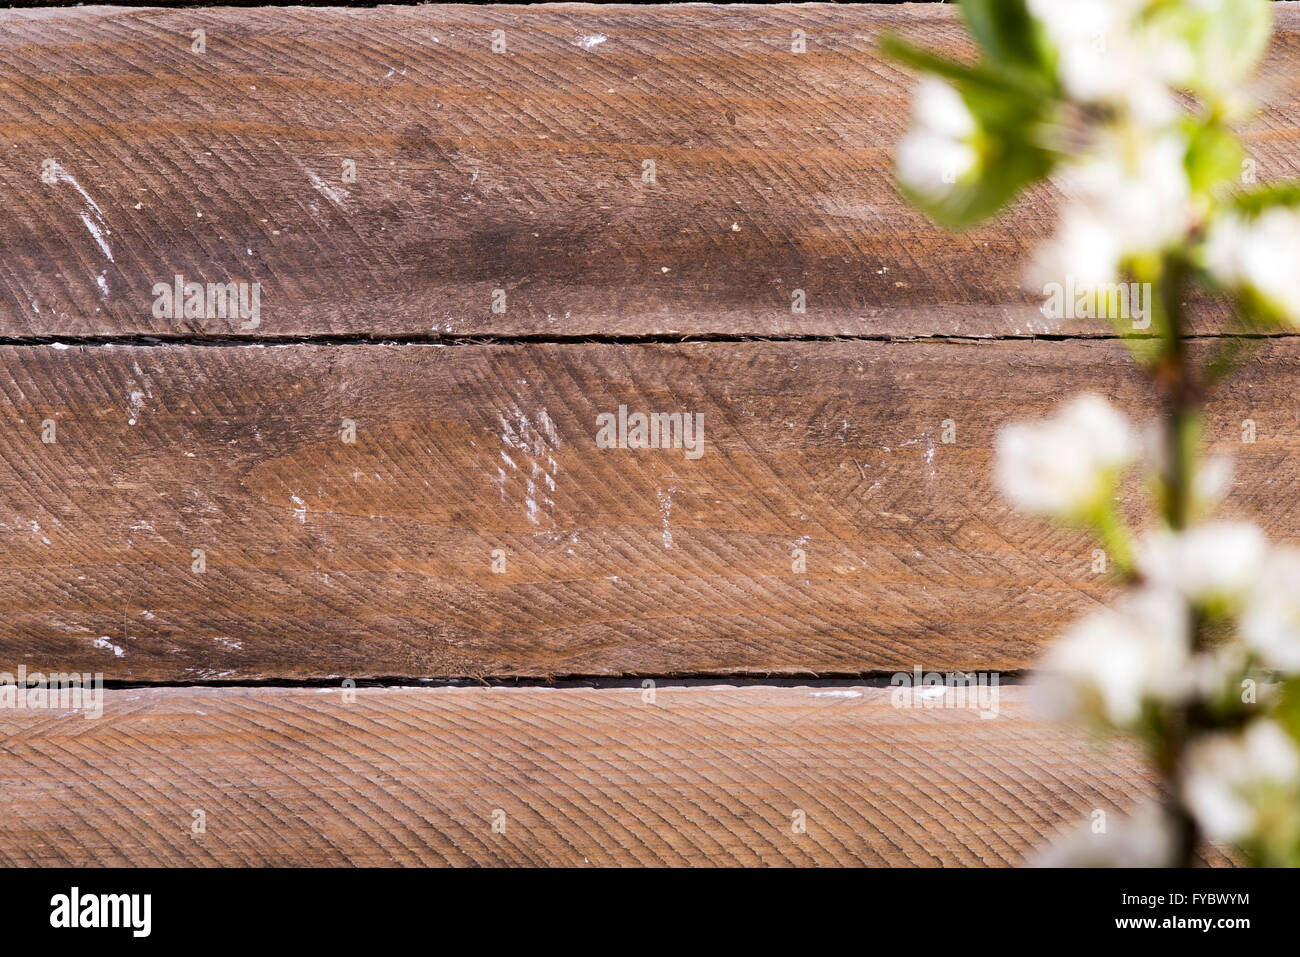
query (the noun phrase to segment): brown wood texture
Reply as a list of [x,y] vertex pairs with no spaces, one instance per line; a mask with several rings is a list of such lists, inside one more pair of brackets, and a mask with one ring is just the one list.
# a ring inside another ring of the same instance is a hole
[[[910,79],[874,52],[880,33],[893,28],[949,52],[965,43],[950,8],[929,6],[632,6],[296,8],[170,10],[105,8],[0,12],[0,335],[70,335],[149,333],[284,336],[321,333],[416,336],[638,334],[1026,335],[1052,327],[1020,284],[1032,250],[1052,228],[1053,193],[1036,190],[1005,220],[961,237],[942,237],[900,200],[890,182],[891,153],[907,119]],[[1280,30],[1261,82],[1267,107],[1247,138],[1262,180],[1295,174],[1298,106],[1294,81],[1300,11],[1277,3]],[[198,282],[260,282],[262,323],[251,331],[229,318],[154,319],[152,287],[179,274]],[[790,311],[795,288],[806,291],[807,314]],[[495,289],[506,290],[506,312],[490,311]],[[506,53],[492,53],[493,30],[504,30]],[[794,30],[806,33],[806,53],[791,52]],[[642,183],[643,161],[656,163],[655,184]],[[191,52],[196,29],[205,30],[205,53]],[[356,183],[343,182],[343,161],[355,162]]]
[[[1023,669],[1068,619],[1108,594],[1088,537],[1013,515],[991,486],[991,446],[1001,423],[1047,413],[1064,395],[1099,386],[1141,423],[1155,412],[1117,341],[1045,341],[327,346],[0,346],[0,652],[12,665],[102,671],[111,678],[159,681],[294,677],[744,673],[853,674],[921,667]],[[1211,407],[1210,440],[1238,458],[1230,510],[1256,519],[1277,539],[1296,541],[1300,432],[1293,404],[1300,340],[1267,340]],[[629,409],[703,415],[705,451],[598,449],[596,416]],[[1257,442],[1241,443],[1244,419],[1255,422]],[[356,422],[356,443],[342,441],[343,419]],[[504,573],[492,572],[492,550],[505,551]],[[194,549],[204,550],[206,571],[194,572]],[[806,571],[795,571],[796,548],[806,553]],[[56,443],[41,441],[51,421]],[[956,441],[942,442],[948,419]]]
[[[100,720],[50,713],[0,711],[0,865],[25,865],[695,865],[998,865],[1016,863],[1060,828],[1084,824],[1095,809],[1118,814],[1152,792],[1140,762],[1127,747],[1100,750],[1030,716],[1021,688],[1001,688],[999,716],[986,720],[970,709],[901,710],[890,707],[886,688],[707,688],[659,688],[651,705],[638,689],[359,689],[349,705],[339,689],[143,689],[110,691]],[[794,811],[803,810],[807,833],[793,833]],[[493,811],[504,811],[504,832],[493,832]],[[193,833],[194,811],[203,811],[205,833]],[[1225,864],[1223,854],[1208,848],[1207,862]]]
[[[940,234],[903,203],[889,182],[890,154],[905,125],[911,80],[873,52],[889,28],[950,52],[966,49],[952,12],[940,6],[651,7],[513,7],[0,10],[0,652],[0,670],[87,671],[148,683],[597,675],[852,675],[900,670],[1024,670],[1065,622],[1109,593],[1085,536],[1013,516],[991,487],[991,443],[1003,421],[1038,415],[1081,388],[1101,389],[1140,420],[1154,413],[1120,346],[1075,325],[1072,338],[1027,340],[1051,327],[1019,280],[1053,220],[1054,192],[1036,189],[1005,220],[960,237]],[[1097,751],[1028,713],[1023,687],[1004,687],[997,719],[968,710],[896,710],[879,687],[661,687],[651,705],[637,688],[362,688],[350,704],[337,687],[111,689],[103,717],[0,709],[0,865],[1012,864],[1061,825],[1150,796],[1151,785],[1134,750]],[[1300,424],[1293,405],[1300,337],[1261,342],[1244,374],[1213,399],[1210,442],[1239,461],[1231,510],[1297,542]],[[1278,3],[1280,29],[1260,84],[1267,107],[1247,137],[1261,180],[1296,175],[1298,8]],[[597,449],[597,415],[628,410],[703,415],[706,451]],[[178,275],[202,283],[260,283],[262,319],[154,316],[155,286]],[[674,341],[708,334],[803,341]],[[807,313],[791,312],[792,290],[806,291]]]

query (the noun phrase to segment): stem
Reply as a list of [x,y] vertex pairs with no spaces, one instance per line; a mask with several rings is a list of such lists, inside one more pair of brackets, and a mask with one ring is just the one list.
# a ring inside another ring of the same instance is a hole
[[1194,866],[1195,853],[1200,841],[1199,829],[1195,819],[1188,810],[1183,795],[1178,771],[1188,735],[1187,716],[1180,713],[1172,719],[1171,726],[1164,728],[1165,738],[1162,749],[1156,756],[1155,763],[1165,781],[1165,806],[1173,834],[1172,859],[1174,866],[1185,868]]
[[1185,270],[1181,263],[1171,258],[1162,276],[1159,293],[1165,313],[1167,331],[1158,376],[1165,390],[1166,424],[1165,518],[1171,529],[1180,530],[1186,527],[1190,510],[1192,474],[1191,448],[1198,410],[1198,392],[1193,381],[1187,355],[1187,344],[1183,334],[1183,312],[1180,298]]
[[1094,528],[1102,545],[1111,556],[1114,566],[1124,581],[1133,582],[1137,580],[1136,566],[1131,546],[1131,535],[1112,503],[1107,502],[1098,512],[1094,520]]
[[[1164,312],[1164,335],[1161,355],[1153,377],[1164,392],[1165,420],[1166,468],[1162,477],[1164,488],[1164,518],[1171,529],[1178,531],[1185,529],[1190,518],[1194,464],[1193,460],[1198,430],[1201,394],[1188,358],[1181,296],[1186,276],[1186,266],[1177,255],[1167,259],[1158,287],[1157,299]],[[1166,747],[1157,759],[1157,766],[1165,778],[1167,810],[1174,829],[1174,865],[1181,867],[1191,867],[1200,838],[1197,822],[1188,811],[1182,796],[1178,773],[1188,736],[1188,715],[1180,711],[1173,719],[1173,726],[1167,729]],[[1194,650],[1202,643],[1204,627],[1200,614],[1192,614],[1188,637],[1188,647]]]

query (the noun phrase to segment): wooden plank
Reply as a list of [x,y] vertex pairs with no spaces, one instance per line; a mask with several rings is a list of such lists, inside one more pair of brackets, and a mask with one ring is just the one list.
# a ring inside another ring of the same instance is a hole
[[[0,662],[103,672],[113,678],[154,681],[333,677],[727,673],[852,674],[913,668],[1024,669],[1065,622],[1109,593],[1086,536],[1013,516],[991,486],[991,445],[1002,422],[1045,413],[1064,396],[1099,384],[1137,420],[1154,412],[1118,342],[1056,341],[330,346],[0,347]],[[1268,340],[1244,372],[1211,406],[1210,436],[1216,448],[1237,454],[1238,482],[1229,511],[1250,516],[1281,540],[1297,540],[1300,426],[1293,412],[1300,341]],[[596,418],[619,409],[702,415],[705,444],[698,460],[681,449],[598,449]],[[1254,420],[1258,441],[1242,444],[1242,420]],[[356,422],[356,443],[342,442],[343,419]],[[493,550],[505,552],[505,572],[493,573]],[[194,573],[194,549],[204,550],[205,572]],[[55,423],[55,444],[42,442],[47,420]],[[941,440],[950,419],[956,442]]]
[[[654,704],[643,702],[641,689],[359,689],[349,705],[338,689],[142,689],[109,691],[100,720],[48,712],[0,711],[0,865],[30,865],[629,865],[999,865],[1015,863],[1060,827],[1085,823],[1094,808],[1119,813],[1151,793],[1140,759],[1126,746],[1097,750],[1029,715],[1021,688],[1001,688],[997,718],[983,719],[972,709],[901,710],[889,706],[887,688],[694,688],[658,688]],[[794,811],[804,811],[806,833],[793,833]],[[205,833],[192,833],[196,810],[204,813]],[[505,830],[493,832],[493,813],[500,809]],[[1209,849],[1210,863],[1226,863],[1222,853]]]
[[[1032,250],[1052,229],[1053,192],[1038,189],[1007,220],[961,237],[943,237],[903,204],[890,183],[890,155],[907,119],[910,80],[874,53],[879,34],[896,28],[940,50],[964,49],[950,9],[940,6],[439,6],[169,10],[97,7],[0,11],[0,317],[0,336],[146,334],[284,336],[327,333],[384,336],[653,334],[1024,335],[1051,327],[1020,283]],[[1262,79],[1269,106],[1248,139],[1262,180],[1298,174],[1295,77],[1300,10],[1278,3],[1280,33]],[[153,288],[179,274],[198,283],[260,283],[259,326],[246,329],[240,317],[155,318]],[[793,290],[805,290],[807,314],[792,314]],[[491,52],[493,30],[504,30],[506,53]],[[807,35],[807,52],[790,50],[796,28]],[[505,313],[491,312],[496,289],[506,290]],[[195,29],[205,30],[205,53],[191,51]],[[646,159],[656,163],[655,184],[641,182]],[[355,162],[356,183],[342,181],[344,160]]]

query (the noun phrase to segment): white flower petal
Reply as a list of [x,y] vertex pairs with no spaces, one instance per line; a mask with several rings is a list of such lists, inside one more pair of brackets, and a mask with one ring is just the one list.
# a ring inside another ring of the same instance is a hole
[[1116,816],[1103,830],[1094,830],[1091,819],[1088,824],[1061,835],[1035,857],[1033,862],[1036,867],[1164,867],[1171,863],[1175,846],[1173,829],[1166,813],[1158,804],[1149,801],[1126,817]]
[[906,185],[920,193],[935,198],[942,197],[975,166],[978,156],[970,141],[977,129],[977,124],[958,91],[949,84],[928,76],[918,85],[914,101],[912,126],[899,145],[896,158],[898,178]]
[[1250,835],[1257,824],[1251,798],[1264,786],[1293,786],[1300,771],[1300,758],[1295,743],[1280,725],[1270,720],[1254,721],[1242,734],[1219,733],[1196,740],[1189,749],[1182,773],[1183,790],[1187,804],[1210,839],[1225,842],[1237,841]]
[[1079,395],[1062,406],[1053,417],[1037,422],[1012,423],[1002,428],[996,442],[995,478],[1002,493],[1016,506],[1031,513],[1067,517],[1096,504],[1099,497],[1107,493],[1113,474],[1135,460],[1138,445],[1126,418],[1099,395]]
[[1258,584],[1268,552],[1267,537],[1251,523],[1218,521],[1195,526],[1180,533],[1164,530],[1148,533],[1136,548],[1139,569],[1153,585],[1174,590],[1192,602],[1226,601],[1235,604],[1245,598]]
[[1188,608],[1179,596],[1166,591],[1144,589],[1124,595],[1115,605],[1090,614],[1073,625],[1047,652],[1040,664],[1033,695],[1042,707],[1059,718],[1091,717],[1121,728],[1130,725],[1139,717],[1144,701],[1178,701],[1187,689],[1189,623]]
[[1251,221],[1236,215],[1225,216],[1216,221],[1208,233],[1203,251],[1205,267],[1219,282],[1230,288],[1249,288],[1270,303],[1292,324],[1300,325],[1300,238],[1300,210],[1274,206]]
[[1258,585],[1252,594],[1240,622],[1242,636],[1248,647],[1259,655],[1265,666],[1300,673],[1300,552],[1293,548],[1276,548],[1270,554]]

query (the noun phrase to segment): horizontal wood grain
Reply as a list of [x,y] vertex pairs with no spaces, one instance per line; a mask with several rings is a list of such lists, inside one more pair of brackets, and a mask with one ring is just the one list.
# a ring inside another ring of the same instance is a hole
[[[952,10],[942,6],[630,6],[293,8],[171,10],[95,7],[0,13],[0,335],[220,334],[252,337],[331,333],[365,335],[807,333],[839,335],[1023,335],[1052,327],[1020,284],[1032,250],[1052,229],[1053,191],[1035,190],[1004,220],[962,237],[941,236],[901,201],[890,182],[891,152],[907,121],[910,79],[875,53],[880,33],[893,28],[946,52],[966,50]],[[1300,10],[1276,3],[1280,31],[1260,82],[1266,109],[1247,137],[1262,180],[1296,174],[1297,105],[1294,79]],[[195,281],[261,283],[262,324],[245,330],[238,318],[154,318],[152,287],[178,274]],[[793,290],[805,290],[807,314],[791,313]],[[491,52],[493,30],[505,30],[506,53]],[[190,50],[195,29],[206,30],[206,53]],[[506,290],[505,313],[490,311],[495,289]],[[790,50],[795,29],[806,32],[807,52]],[[655,184],[641,182],[644,160],[656,162]],[[356,164],[356,183],[342,181],[345,159]],[[48,185],[39,178],[46,160],[58,164]]]
[[[1058,829],[1082,825],[1095,809],[1120,814],[1152,792],[1141,762],[1129,747],[1091,748],[1056,726],[1040,724],[1026,707],[1022,688],[1002,688],[995,719],[958,709],[902,710],[890,707],[886,688],[659,688],[652,704],[636,689],[359,689],[350,704],[339,689],[141,689],[108,691],[103,718],[0,710],[0,865],[653,865],[1000,865],[1018,863]],[[806,833],[793,833],[794,811],[804,811]],[[193,834],[194,811],[203,811],[205,833]],[[1227,863],[1212,847],[1207,862]],[[497,809],[505,830],[492,831]]]
[[[1013,515],[991,486],[991,444],[1004,421],[1044,414],[1066,395],[1099,386],[1140,422],[1155,414],[1119,342],[1060,341],[330,346],[0,346],[0,664],[99,671],[113,678],[154,681],[328,677],[625,674],[858,674],[902,667],[1024,669],[1067,620],[1109,594],[1086,536]],[[1238,477],[1228,510],[1255,518],[1277,539],[1297,541],[1300,426],[1293,407],[1300,341],[1265,341],[1240,376],[1211,402],[1210,441],[1237,456]],[[598,449],[597,417],[619,408],[703,415],[705,452],[693,461],[681,450]],[[1241,443],[1243,419],[1255,422],[1257,442]],[[356,422],[356,443],[342,442],[343,419]],[[493,573],[492,550],[505,552],[505,572]],[[194,573],[194,549],[205,550],[206,571]],[[53,421],[56,443],[41,441]],[[948,419],[956,441],[942,442]]]

